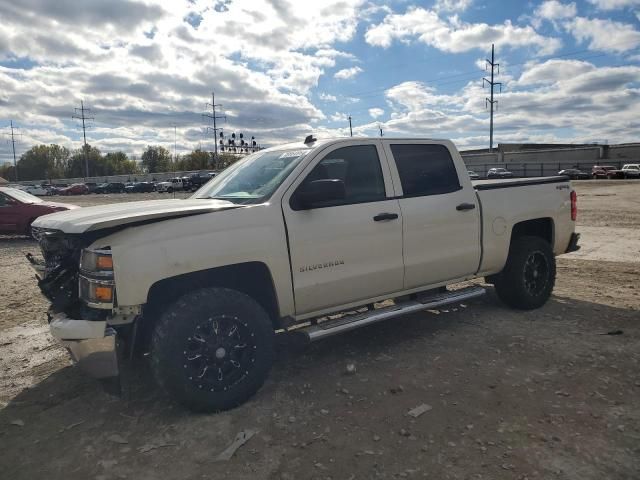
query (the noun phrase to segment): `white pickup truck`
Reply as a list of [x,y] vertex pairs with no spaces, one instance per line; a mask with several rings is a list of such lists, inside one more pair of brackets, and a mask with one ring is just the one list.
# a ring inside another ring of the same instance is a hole
[[456,283],[484,276],[507,305],[520,309],[540,308],[550,296],[555,282],[555,256],[578,248],[575,227],[576,197],[566,177],[470,181],[463,159],[449,140],[349,138],[317,140],[310,136],[305,141],[259,151],[232,165],[197,191],[191,198],[114,204],[67,211],[39,218],[33,225],[44,259],[28,256],[39,276],[41,289],[51,302],[50,323],[52,335],[68,348],[74,360],[98,377],[117,377],[119,359],[148,352],[155,377],[171,396],[195,411],[214,411],[231,408],[247,400],[261,387],[272,365],[276,332],[294,332],[311,341],[407,313],[470,299],[485,292],[480,286],[456,288]]

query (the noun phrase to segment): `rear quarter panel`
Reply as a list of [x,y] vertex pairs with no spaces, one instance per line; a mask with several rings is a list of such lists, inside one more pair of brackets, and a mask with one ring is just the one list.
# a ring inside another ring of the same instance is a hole
[[570,182],[552,183],[485,190],[481,190],[477,192],[481,204],[482,214],[482,235],[483,255],[479,273],[483,275],[500,272],[505,265],[509,249],[513,227],[520,222],[541,218],[550,218],[552,222],[552,244],[553,250],[556,255],[564,253],[575,228],[575,223],[571,219]]

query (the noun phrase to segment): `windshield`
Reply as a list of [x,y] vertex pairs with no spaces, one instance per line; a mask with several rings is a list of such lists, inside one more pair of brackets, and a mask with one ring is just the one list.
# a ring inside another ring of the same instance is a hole
[[210,198],[221,199],[238,204],[255,204],[265,202],[311,149],[303,150],[284,150],[264,152],[257,152],[244,158],[223,171],[194,194],[193,198]]
[[23,203],[42,203],[42,200],[37,197],[26,192],[22,190],[16,189],[8,189],[4,191],[4,192],[15,199]]

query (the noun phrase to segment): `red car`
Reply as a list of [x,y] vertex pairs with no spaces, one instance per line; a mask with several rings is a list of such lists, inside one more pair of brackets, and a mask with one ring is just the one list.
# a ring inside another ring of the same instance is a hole
[[80,208],[74,205],[44,201],[41,199],[21,190],[7,187],[0,187],[0,234],[8,234],[6,233],[31,235],[31,224],[37,217],[56,212],[72,209]]
[[84,195],[89,193],[89,188],[86,184],[78,183],[77,184],[73,184],[67,187],[59,189],[58,192],[59,195]]
[[597,178],[604,179],[609,178],[609,172],[615,170],[614,166],[601,165],[603,166],[593,166],[592,169],[592,174],[593,178]]

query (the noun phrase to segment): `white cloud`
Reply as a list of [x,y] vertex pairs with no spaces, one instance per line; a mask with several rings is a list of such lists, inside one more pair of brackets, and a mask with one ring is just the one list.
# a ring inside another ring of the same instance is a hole
[[380,117],[385,113],[384,109],[379,108],[375,107],[377,108],[370,108],[368,111],[369,115],[374,119],[376,119]]
[[445,21],[434,11],[421,8],[411,7],[403,14],[391,14],[386,16],[382,23],[372,26],[365,32],[365,39],[370,45],[388,48],[395,40],[406,42],[416,39],[421,42],[443,51],[455,53],[465,52],[475,49],[486,49],[486,45],[493,43],[497,46],[508,47],[535,47],[540,55],[552,54],[562,46],[561,39],[540,35],[530,26],[520,26],[514,25],[508,20],[502,24],[490,25],[483,23],[464,23],[455,16]]
[[330,115],[329,119],[333,122],[343,122],[348,121],[348,115],[344,113],[336,112],[335,114],[331,115]]
[[[595,66],[587,62],[576,60],[567,60],[554,59],[541,63],[534,63],[528,65],[517,81],[518,86],[526,86],[540,84],[552,84],[560,81],[564,81],[591,71],[595,70]],[[512,87],[517,84],[512,83]]]
[[462,12],[470,7],[474,0],[437,0],[434,6],[434,9],[445,12]]
[[319,93],[318,98],[324,101],[331,102],[335,102],[337,101],[337,97],[333,95],[325,93]]
[[556,0],[547,0],[540,4],[536,9],[534,13],[535,16],[548,20],[559,20],[576,16],[577,12],[576,4],[573,2],[566,4],[560,2]]
[[[79,146],[78,128],[69,118],[82,97],[92,109],[97,126],[88,132],[89,142],[106,150],[117,147],[139,155],[141,146],[159,143],[173,144],[173,124],[183,128],[183,138],[178,140],[186,150],[198,145],[203,127],[201,114],[213,90],[227,115],[225,132],[242,130],[256,136],[261,143],[278,142],[309,130],[311,123],[324,119],[324,114],[310,102],[308,96],[326,70],[335,67],[336,60],[358,61],[353,54],[335,48],[353,38],[360,18],[359,11],[365,0],[317,0],[312,10],[302,2],[273,2],[265,0],[226,3],[224,11],[216,11],[209,0],[193,0],[189,2],[162,2],[158,0],[92,0],[79,7],[73,3],[26,0],[22,2],[0,2],[0,60],[27,59],[31,65],[24,69],[0,67],[0,118],[13,118],[30,132],[30,139],[41,142],[65,140],[64,145],[73,148]],[[203,147],[210,146],[212,139],[208,136]]]
[[363,71],[363,69],[357,66],[354,66],[354,67],[342,69],[337,72],[334,74],[334,78],[339,79],[350,79],[354,77]]
[[640,6],[640,0],[588,0],[591,4],[595,5],[598,9],[605,10],[609,10],[620,9],[628,7],[635,7]]
[[565,28],[571,33],[578,42],[589,42],[588,49],[619,53],[634,49],[640,45],[640,32],[631,24],[619,22],[608,19],[590,19],[582,17],[577,17],[564,24]]

